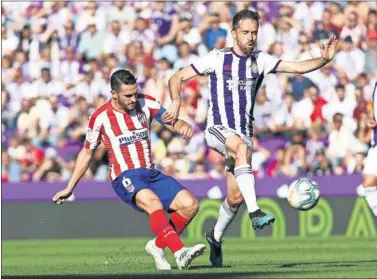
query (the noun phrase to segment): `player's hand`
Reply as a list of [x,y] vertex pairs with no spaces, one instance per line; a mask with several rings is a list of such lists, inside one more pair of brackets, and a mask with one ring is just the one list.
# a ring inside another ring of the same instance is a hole
[[367,123],[367,127],[371,129],[375,128],[377,125],[376,121],[372,120],[368,120]]
[[68,198],[72,195],[72,191],[66,188],[67,189],[62,190],[58,192],[54,195],[53,200],[56,204],[61,204],[66,202]]
[[184,123],[180,128],[179,132],[182,139],[190,139],[192,137],[193,133],[193,129],[191,125],[190,124]]
[[180,107],[181,107],[181,102],[176,100],[173,100],[172,104],[170,105],[166,111],[162,116],[162,121],[163,119],[164,123],[172,123],[178,119]]
[[332,35],[326,44],[321,44],[320,47],[321,55],[323,59],[327,61],[331,61],[333,58],[335,54],[337,47],[338,40],[335,35]]

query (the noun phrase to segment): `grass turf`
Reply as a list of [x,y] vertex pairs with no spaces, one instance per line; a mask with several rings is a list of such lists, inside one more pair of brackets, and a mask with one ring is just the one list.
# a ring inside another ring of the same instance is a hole
[[[88,275],[96,277],[110,276],[116,278],[147,278],[167,278],[171,275],[185,278],[194,276],[209,278],[231,278],[292,277],[325,278],[343,277],[352,278],[377,278],[377,252],[375,248],[376,239],[348,238],[338,236],[325,239],[313,238],[289,238],[278,240],[260,237],[256,240],[250,241],[237,238],[226,238],[224,245],[224,268],[218,269],[208,267],[209,248],[208,244],[205,254],[193,262],[190,270],[177,270],[171,252],[166,250],[167,258],[174,268],[172,271],[156,272],[153,259],[144,252],[144,245],[148,239],[91,239],[61,240],[12,240],[3,241],[2,270],[2,275],[46,275],[50,278],[54,276],[69,275],[80,275],[86,279]],[[199,241],[184,240],[186,244],[205,243],[205,240]]]

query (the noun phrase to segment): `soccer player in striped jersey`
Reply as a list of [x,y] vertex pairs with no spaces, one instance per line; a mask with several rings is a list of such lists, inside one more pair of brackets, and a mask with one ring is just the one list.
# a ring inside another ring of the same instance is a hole
[[169,81],[169,87],[172,103],[163,116],[163,120],[168,122],[177,119],[181,103],[180,94],[181,83],[197,75],[209,75],[209,105],[207,127],[205,132],[207,144],[226,158],[227,172],[227,196],[219,210],[219,217],[214,229],[206,234],[211,249],[210,262],[217,267],[222,266],[221,239],[226,229],[234,218],[242,201],[245,201],[254,230],[274,222],[275,218],[262,212],[259,208],[256,200],[255,183],[251,165],[251,158],[253,127],[253,110],[257,93],[265,75],[279,72],[292,73],[307,73],[320,68],[332,60],[336,50],[337,40],[333,35],[326,44],[321,46],[321,57],[299,62],[282,61],[261,51],[253,51],[256,45],[259,25],[258,21],[259,17],[257,13],[249,10],[241,10],[234,16],[232,25],[233,47],[219,50],[215,49],[205,56],[200,58],[190,66],[184,68],[172,76]]
[[[164,255],[164,248],[168,247],[174,254],[179,269],[185,269],[189,267],[192,260],[201,255],[205,249],[205,245],[199,244],[189,248],[184,247],[179,235],[197,213],[198,207],[198,202],[193,195],[173,178],[155,169],[151,156],[150,128],[153,118],[162,123],[161,115],[166,111],[152,96],[138,94],[137,89],[136,78],[127,70],[118,70],[111,75],[111,100],[97,109],[90,118],[85,144],[78,156],[73,173],[65,189],[57,193],[52,199],[58,204],[66,202],[81,178],[88,168],[93,156],[95,148],[102,142],[105,146],[108,153],[110,164],[110,177],[114,190],[120,198],[136,210],[148,214],[151,228],[156,237],[145,245],[146,252],[154,257],[157,270],[170,270],[171,268]],[[172,131],[180,134],[182,138],[190,138],[193,132],[191,126],[182,120],[176,120],[171,125],[165,124]],[[168,220],[164,211],[173,212]]]
[[377,118],[377,83],[376,81],[374,88],[372,100],[373,104],[373,115],[371,119],[367,122],[368,128],[372,129],[372,133],[371,146],[368,152],[364,168],[364,174],[363,185],[365,189],[365,197],[370,208],[375,216],[377,216],[377,122],[376,124]]

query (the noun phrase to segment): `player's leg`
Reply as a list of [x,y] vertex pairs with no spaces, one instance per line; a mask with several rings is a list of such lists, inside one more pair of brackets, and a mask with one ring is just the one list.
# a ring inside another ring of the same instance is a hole
[[[145,175],[146,175],[145,170],[131,170],[125,172],[112,183],[115,191],[119,197],[131,206],[137,211],[146,212],[150,217],[151,226],[154,233],[156,233],[156,228],[160,227],[167,232],[175,229],[169,227],[168,221],[164,212],[162,203],[158,197],[153,191],[149,189],[149,185]],[[155,261],[157,270],[170,270],[171,268],[164,255],[163,249],[149,249],[153,252],[148,253],[153,256]],[[174,235],[168,239],[164,239],[164,241],[173,241],[174,250],[179,250],[181,245],[183,247],[178,236],[175,234],[178,239],[174,239]],[[161,231],[158,233],[162,234],[165,232]]]
[[[180,213],[174,215],[173,222],[171,218],[171,224],[176,227],[180,234],[195,215],[199,207],[199,203],[190,192],[183,187],[173,178],[164,174],[157,170],[150,170],[149,182],[153,191],[157,194],[161,201],[166,212],[167,211],[172,211],[180,209]],[[179,251],[174,254],[179,269],[185,269],[189,267],[193,259],[194,259],[203,254],[205,249],[205,245],[199,244],[192,247],[184,247]],[[161,241],[163,236],[159,235],[155,242],[157,246]]]
[[365,189],[365,197],[369,206],[371,209],[374,215],[377,216],[377,147],[373,147],[369,149],[366,160],[364,168],[364,176],[363,185]]
[[192,193],[185,189],[183,189],[177,194],[172,202],[169,207],[170,211],[173,211],[170,217],[170,223],[176,231],[178,235],[180,235],[197,213],[199,209],[199,201],[194,197]]
[[236,180],[234,176],[231,172],[227,172],[227,196],[221,205],[219,211],[219,216],[216,223],[214,227],[211,231],[206,231],[205,236],[210,246],[210,261],[213,267],[222,267],[223,263],[222,244],[222,238],[226,231],[229,226],[235,217],[241,204],[243,203],[243,197],[240,191]]
[[250,162],[251,162],[251,149],[248,143],[243,139],[237,135],[232,135],[227,138],[225,142],[227,154],[235,159],[235,163],[234,174],[239,188],[242,194],[246,204],[253,227],[255,229],[259,228],[260,229],[269,224],[275,222],[275,216],[268,215],[261,211],[257,205],[255,189],[255,181]]

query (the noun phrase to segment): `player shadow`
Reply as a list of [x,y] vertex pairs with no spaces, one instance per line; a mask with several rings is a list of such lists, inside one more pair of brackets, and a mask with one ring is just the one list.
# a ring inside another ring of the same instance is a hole
[[[156,279],[177,278],[175,279],[181,278],[186,279],[190,278],[203,279],[207,279],[218,278],[222,279],[241,278],[252,278],[256,276],[264,276],[270,278],[274,278],[274,276],[285,274],[287,275],[311,273],[314,271],[270,271],[262,272],[264,271],[250,272],[213,272],[209,271],[198,272],[190,274],[189,271],[191,270],[185,270],[183,274],[176,273],[174,274],[169,274],[169,272],[163,272],[159,274],[135,274],[113,275],[63,275],[65,276],[57,275],[49,275],[27,276],[2,276],[2,278],[11,278],[15,279],[18,278],[22,279],[27,278],[43,278],[56,279],[60,278],[65,279],[71,279],[76,278],[81,279],[85,279],[89,278],[94,279],[98,279],[102,278],[109,279],[143,279],[147,278]],[[203,268],[207,269],[208,265]]]
[[346,261],[326,262],[306,262],[292,263],[284,264],[280,265],[280,268],[289,268],[299,266],[319,265],[324,265],[328,267],[350,267],[357,266],[358,263],[377,263],[377,260],[361,260],[357,261]]
[[190,266],[190,270],[203,269],[217,269],[226,268],[230,268],[233,266],[229,265],[223,265],[223,266],[219,268],[220,267],[215,267],[211,265],[196,265],[194,266]]

